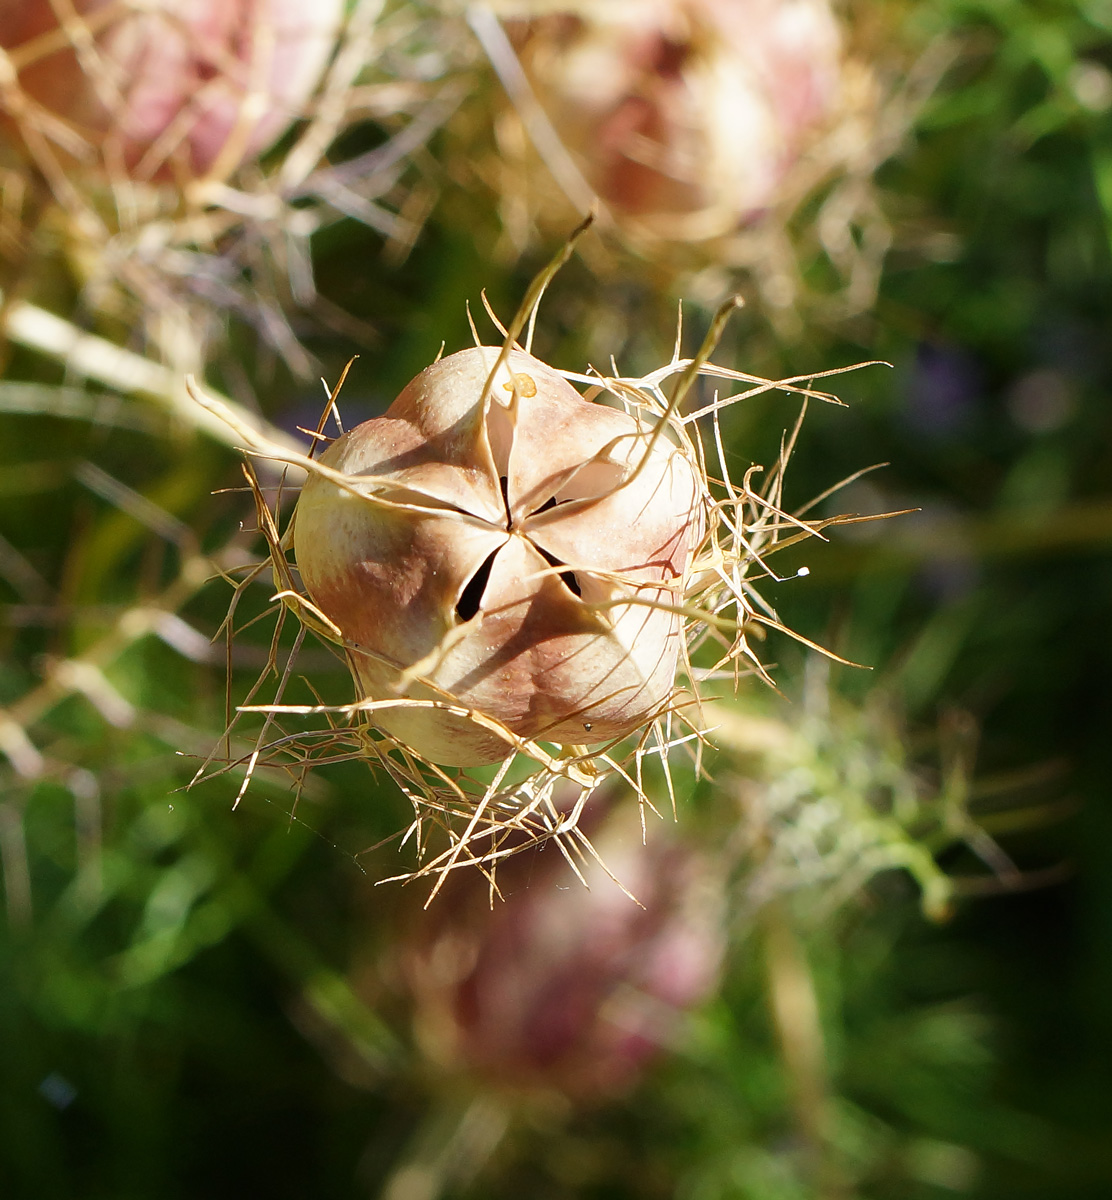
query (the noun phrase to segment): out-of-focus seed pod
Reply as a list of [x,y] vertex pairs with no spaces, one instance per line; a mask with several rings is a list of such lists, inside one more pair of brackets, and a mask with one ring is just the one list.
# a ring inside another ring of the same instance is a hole
[[774,203],[786,174],[839,109],[843,50],[838,26],[827,0],[615,0],[605,3],[543,3],[538,0],[507,0],[498,7],[536,97],[586,180],[622,222],[643,233],[674,240],[698,240],[730,233]]
[[222,177],[273,142],[302,109],[318,83],[336,39],[343,14],[343,0],[111,0],[74,0],[72,14],[51,0],[0,0],[0,49],[7,52],[10,68],[0,83],[0,112],[34,156],[45,140],[60,155],[102,164],[111,173],[125,172],[137,179]]
[[413,1002],[417,1035],[427,1054],[443,1068],[473,1072],[486,1081],[517,1087],[557,1089],[580,1101],[600,1100],[629,1088],[660,1049],[675,1042],[684,1013],[706,999],[716,985],[725,943],[723,891],[721,869],[704,854],[655,827],[644,846],[636,813],[624,809],[589,833],[606,866],[639,901],[636,905],[593,861],[584,868],[589,890],[574,880],[556,845],[530,848],[499,866],[497,880],[503,899],[491,903],[487,882],[476,872],[463,872],[402,936],[397,952],[402,975]]
[[[593,744],[623,736],[651,720],[670,704],[683,633],[679,614],[689,567],[703,532],[702,492],[689,457],[665,435],[624,412],[585,400],[558,373],[525,352],[513,351],[487,384],[501,351],[475,347],[440,360],[407,385],[385,415],[350,430],[327,450],[320,462],[344,478],[312,475],[304,485],[294,519],[295,556],[311,599],[346,639],[357,686],[365,699],[451,701],[492,718],[520,737],[565,744]],[[465,715],[427,707],[390,707],[373,715],[380,728],[434,762],[465,765],[503,760],[513,749],[506,737]],[[418,679],[402,691],[404,670]]]

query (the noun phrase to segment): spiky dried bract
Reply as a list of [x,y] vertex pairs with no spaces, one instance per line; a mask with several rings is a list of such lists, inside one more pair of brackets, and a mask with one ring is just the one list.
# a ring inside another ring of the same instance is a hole
[[[405,694],[454,701],[490,715],[521,737],[563,744],[609,742],[638,728],[670,702],[682,632],[678,607],[705,522],[695,468],[680,448],[625,412],[585,401],[559,374],[529,354],[515,350],[501,363],[499,348],[474,348],[441,360],[416,377],[385,414],[345,434],[322,456],[321,463],[349,477],[351,491],[320,475],[309,477],[297,507],[294,535],[297,563],[311,599],[345,635],[360,693],[375,700]],[[458,766],[503,760],[509,747],[503,737],[438,709],[397,709],[377,718],[384,730],[434,761]],[[404,687],[418,663],[422,683]]]

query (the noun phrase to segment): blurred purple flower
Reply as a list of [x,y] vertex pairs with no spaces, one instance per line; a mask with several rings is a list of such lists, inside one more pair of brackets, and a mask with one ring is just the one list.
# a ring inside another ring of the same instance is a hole
[[967,422],[981,389],[981,374],[973,357],[962,348],[938,343],[922,342],[918,347],[914,366],[906,392],[904,413],[908,424],[917,433],[944,438],[958,432]]

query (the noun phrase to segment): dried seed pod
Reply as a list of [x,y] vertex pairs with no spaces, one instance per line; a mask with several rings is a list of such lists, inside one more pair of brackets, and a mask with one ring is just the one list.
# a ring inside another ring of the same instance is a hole
[[[669,706],[683,634],[677,608],[703,527],[701,486],[685,453],[657,430],[618,410],[584,400],[561,375],[527,353],[479,347],[440,360],[405,387],[386,414],[350,430],[327,450],[320,463],[347,478],[312,475],[304,486],[295,516],[295,555],[307,593],[346,639],[357,687],[367,699],[448,699],[495,720],[520,737],[565,744],[597,743],[628,734]],[[436,763],[464,765],[503,760],[512,749],[509,739],[457,712],[401,705],[374,713],[380,728]]]
[[134,178],[222,176],[273,142],[302,109],[317,84],[334,45],[343,13],[343,0],[156,0],[152,3],[108,3],[104,0],[75,0],[68,18],[52,0],[0,0],[0,47],[8,51],[15,74],[0,94],[0,113],[6,112],[32,152],[43,139],[83,161],[99,156],[110,170],[126,169]]

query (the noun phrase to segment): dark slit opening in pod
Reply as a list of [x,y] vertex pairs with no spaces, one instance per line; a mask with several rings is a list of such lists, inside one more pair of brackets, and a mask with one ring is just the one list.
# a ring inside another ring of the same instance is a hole
[[462,623],[473,618],[478,612],[490,576],[497,551],[493,551],[483,562],[473,575],[464,588],[455,607],[456,614]]
[[512,523],[512,518],[508,490],[508,476],[502,475],[499,481],[505,511],[508,522]]
[[[568,570],[564,570],[559,573],[560,578],[573,594],[578,597],[582,597],[582,591],[574,572]],[[542,548],[535,547],[549,565],[555,567],[562,567],[566,565]]]

